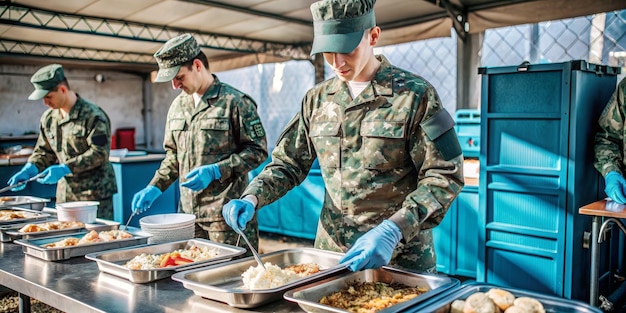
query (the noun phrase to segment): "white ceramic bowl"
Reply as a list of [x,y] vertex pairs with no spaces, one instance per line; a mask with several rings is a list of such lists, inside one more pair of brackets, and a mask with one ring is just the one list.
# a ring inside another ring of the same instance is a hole
[[97,209],[100,202],[94,201],[77,201],[73,202],[60,203],[56,204],[57,213],[57,217],[59,221],[77,221],[89,224],[95,222],[97,217]]
[[178,213],[172,213],[170,214],[157,214],[144,217],[140,219],[139,223],[142,228],[159,229],[174,229],[190,225],[195,223],[196,216],[192,214]]

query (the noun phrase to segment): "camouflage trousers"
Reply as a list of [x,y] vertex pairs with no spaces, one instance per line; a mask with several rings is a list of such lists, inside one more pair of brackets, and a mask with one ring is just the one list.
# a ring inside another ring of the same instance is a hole
[[[195,225],[195,238],[201,238],[208,239],[215,242],[222,243],[245,248],[248,251],[242,256],[252,256],[252,254],[244,239],[239,237],[239,235],[223,221],[219,221],[217,222],[197,222]],[[259,250],[259,237],[258,224],[255,218],[248,223],[244,232],[250,242],[258,252]]]
[[[414,238],[409,242],[404,244],[400,243],[395,249],[389,265],[393,267],[414,271],[430,273],[436,273],[436,254],[433,242],[432,230],[428,229],[420,231],[419,235]],[[354,242],[358,236],[354,236],[354,241],[349,243],[341,242],[338,234],[329,234],[320,222],[318,225],[314,247],[320,249],[339,252],[346,252]],[[352,229],[339,232],[343,234],[348,233],[357,233]]]

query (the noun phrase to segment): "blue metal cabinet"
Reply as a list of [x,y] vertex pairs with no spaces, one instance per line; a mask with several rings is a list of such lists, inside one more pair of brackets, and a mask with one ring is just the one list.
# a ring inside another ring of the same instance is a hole
[[437,255],[437,272],[450,275],[458,275],[476,279],[478,244],[478,186],[465,186],[457,198],[452,204],[442,222],[442,223],[433,229],[434,244]]
[[590,218],[578,214],[578,208],[599,199],[599,175],[593,166],[593,137],[597,129],[597,120],[615,88],[617,69],[588,63],[583,60],[560,63],[486,68],[478,69],[482,76],[480,174],[479,192],[480,224],[478,281],[530,290],[572,299],[587,300],[589,281],[589,250],[583,246],[584,232],[590,230]]
[[[110,158],[115,172],[118,191],[113,197],[114,213],[114,220],[121,223],[126,223],[132,212],[131,206],[133,197],[135,193],[146,187],[154,175],[155,172],[159,167],[165,155],[149,155],[145,156],[140,156],[121,158]],[[139,227],[139,220],[143,217],[148,215],[168,213],[173,213],[177,212],[179,198],[178,181],[176,181],[158,198],[155,201],[149,210],[134,217],[129,225]]]

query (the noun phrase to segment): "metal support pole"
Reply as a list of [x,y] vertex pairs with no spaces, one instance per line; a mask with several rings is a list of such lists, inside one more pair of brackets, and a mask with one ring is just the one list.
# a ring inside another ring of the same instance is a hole
[[598,303],[599,293],[599,259],[600,257],[599,244],[598,240],[599,236],[600,226],[602,218],[599,216],[593,216],[592,222],[591,255],[591,259],[590,290],[590,305],[596,307],[597,307]]
[[22,293],[18,293],[19,303],[19,313],[31,313],[31,308],[30,297]]

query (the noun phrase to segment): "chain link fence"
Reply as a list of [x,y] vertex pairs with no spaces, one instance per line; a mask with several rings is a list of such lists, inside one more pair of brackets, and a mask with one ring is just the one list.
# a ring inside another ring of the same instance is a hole
[[[533,63],[550,63],[580,60],[624,68],[619,76],[624,76],[626,57],[626,9],[583,17],[494,29],[485,31],[482,46],[479,52],[481,66],[505,66],[518,65],[525,61]],[[259,113],[267,133],[270,152],[286,125],[299,110],[302,97],[314,84],[314,67],[309,61],[291,61],[282,63],[266,64],[217,73],[220,79],[247,93],[257,101]],[[395,65],[422,76],[435,87],[446,109],[450,112],[456,112],[457,36],[453,31],[450,37],[425,40],[397,45],[375,48],[375,53],[384,55]],[[327,64],[325,76],[329,79],[333,74]]]

